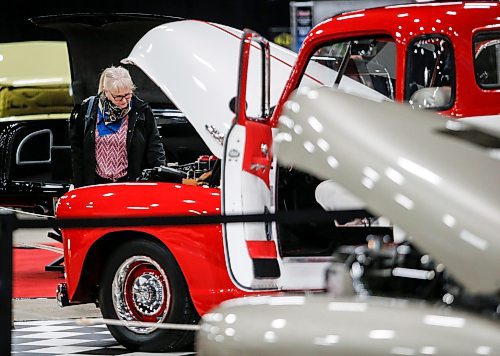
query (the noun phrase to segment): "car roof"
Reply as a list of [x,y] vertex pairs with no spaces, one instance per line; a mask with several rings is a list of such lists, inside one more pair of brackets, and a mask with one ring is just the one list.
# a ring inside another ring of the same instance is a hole
[[[395,5],[354,11],[340,14],[332,17],[318,24],[303,43],[320,36],[327,36],[333,33],[339,33],[340,28],[343,32],[370,31],[374,33],[384,33],[393,34],[398,39],[418,36],[422,34],[435,33],[446,35],[451,37],[468,35],[477,29],[489,27],[493,24],[500,23],[499,17],[500,7],[499,2],[437,2]],[[337,26],[340,21],[343,27]]]

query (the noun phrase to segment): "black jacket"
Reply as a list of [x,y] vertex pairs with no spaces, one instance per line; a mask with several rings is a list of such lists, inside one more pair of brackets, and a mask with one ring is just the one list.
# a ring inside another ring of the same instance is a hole
[[[149,105],[134,95],[132,99],[132,108],[129,115],[127,138],[128,169],[126,180],[132,181],[139,177],[143,169],[156,167],[165,164],[166,159],[164,150],[152,111]],[[73,178],[72,183],[76,187],[95,184],[96,167],[95,146],[95,135],[98,101],[96,97],[93,104],[89,121],[85,125],[85,118],[89,103],[88,99],[83,102],[79,109],[72,113],[70,121],[70,135],[72,159]]]

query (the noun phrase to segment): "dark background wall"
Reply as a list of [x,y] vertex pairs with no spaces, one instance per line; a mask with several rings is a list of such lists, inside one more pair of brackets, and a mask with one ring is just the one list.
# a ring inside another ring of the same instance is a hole
[[263,35],[269,38],[271,28],[285,28],[289,26],[289,0],[283,0],[146,0],[53,0],[23,1],[9,0],[2,3],[2,9],[0,13],[0,42],[8,42],[34,40],[63,39],[59,33],[51,30],[38,28],[28,21],[29,17],[69,13],[115,12],[132,12],[160,14],[205,20],[225,24],[241,29],[246,27],[254,29]]

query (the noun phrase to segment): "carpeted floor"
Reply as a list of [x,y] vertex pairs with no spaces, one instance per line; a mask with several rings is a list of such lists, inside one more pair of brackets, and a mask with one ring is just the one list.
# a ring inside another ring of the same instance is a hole
[[54,251],[36,248],[13,248],[13,298],[30,298],[55,297],[55,292],[57,284],[64,281],[63,273],[59,271],[45,271],[45,267],[62,255]]

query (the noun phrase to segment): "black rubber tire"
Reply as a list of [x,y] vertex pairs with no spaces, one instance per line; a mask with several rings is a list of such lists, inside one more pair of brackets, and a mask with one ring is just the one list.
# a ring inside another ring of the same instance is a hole
[[[116,272],[124,262],[136,256],[141,256],[152,259],[164,270],[170,289],[170,305],[163,323],[188,324],[197,324],[200,318],[192,303],[186,283],[182,273],[172,254],[164,245],[145,239],[136,239],[125,243],[114,252],[104,268],[99,291],[99,301],[102,314],[104,318],[115,319],[120,319],[115,309],[112,297],[112,285]],[[108,326],[109,331],[117,341],[128,349],[136,351],[173,351],[182,349],[194,343],[194,331],[156,329],[146,334],[137,333],[124,326]]]

